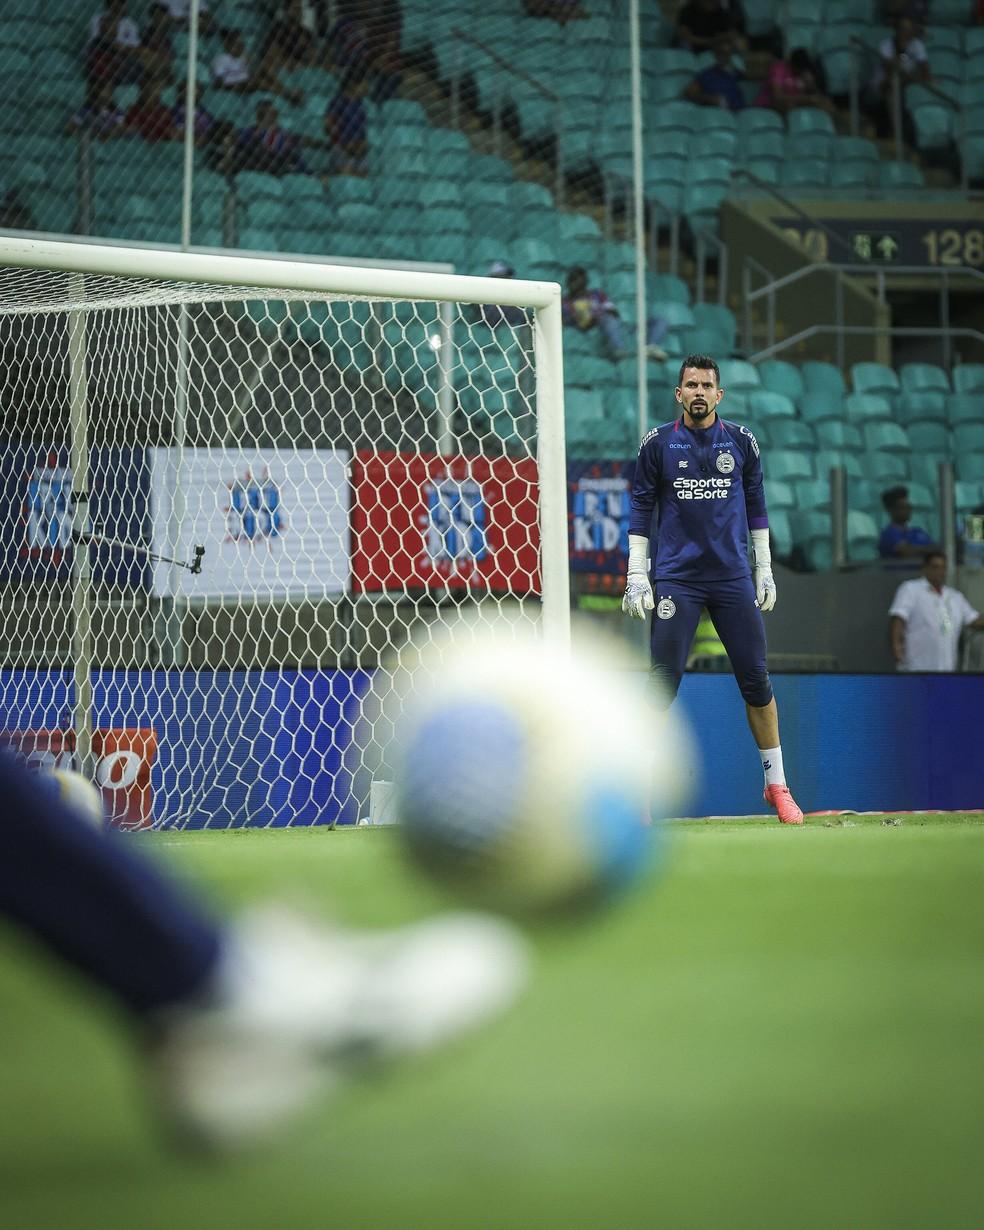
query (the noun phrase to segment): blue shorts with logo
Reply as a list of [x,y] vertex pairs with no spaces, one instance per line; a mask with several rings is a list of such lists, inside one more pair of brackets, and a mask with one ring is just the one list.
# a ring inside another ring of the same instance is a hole
[[670,702],[676,696],[702,611],[706,608],[724,647],[743,698],[752,706],[761,707],[769,703],[773,695],[767,664],[765,631],[762,615],[755,603],[755,588],[751,577],[733,580],[699,583],[657,579],[653,584],[655,602],[651,630],[651,657],[653,677],[661,683]]

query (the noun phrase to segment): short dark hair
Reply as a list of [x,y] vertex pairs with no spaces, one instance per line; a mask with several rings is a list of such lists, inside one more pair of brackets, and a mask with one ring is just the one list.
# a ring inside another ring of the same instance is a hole
[[701,354],[690,354],[685,357],[681,365],[678,377],[678,387],[682,387],[683,375],[687,368],[694,368],[698,370],[713,370],[716,382],[720,387],[720,372],[717,362],[709,356]]
[[908,488],[904,485],[898,485],[882,491],[881,498],[882,505],[888,512],[899,500],[908,498]]
[[933,549],[926,552],[923,557],[923,566],[927,566],[933,559],[939,558],[946,564],[947,558],[946,552],[940,549]]

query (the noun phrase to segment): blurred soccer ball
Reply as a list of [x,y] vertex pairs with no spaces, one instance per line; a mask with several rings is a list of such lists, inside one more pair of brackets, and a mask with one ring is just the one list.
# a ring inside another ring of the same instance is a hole
[[44,776],[50,779],[61,800],[77,814],[97,828],[103,828],[105,824],[105,814],[102,794],[95,785],[81,774],[73,770],[58,768],[45,772]]
[[631,671],[612,655],[569,656],[547,648],[540,640],[513,632],[506,638],[479,634],[466,645],[433,652],[416,673],[414,688],[396,730],[395,802],[401,835],[414,862],[474,903],[512,913],[546,912],[610,898],[660,860],[664,838],[661,826],[648,826],[652,805],[657,819],[682,802],[689,766],[686,736],[671,718],[651,710],[645,672]]

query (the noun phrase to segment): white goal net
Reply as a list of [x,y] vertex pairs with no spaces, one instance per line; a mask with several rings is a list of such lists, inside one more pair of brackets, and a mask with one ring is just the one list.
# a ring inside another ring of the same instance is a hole
[[568,620],[566,510],[558,290],[546,284],[121,248],[0,240],[0,338],[4,432],[0,445],[4,553],[0,709],[4,736],[34,762],[73,764],[101,784],[114,819],[122,827],[350,824],[366,813],[372,764],[385,763],[386,732],[376,712],[390,689],[400,648],[469,611],[481,620],[504,612],[564,639]]

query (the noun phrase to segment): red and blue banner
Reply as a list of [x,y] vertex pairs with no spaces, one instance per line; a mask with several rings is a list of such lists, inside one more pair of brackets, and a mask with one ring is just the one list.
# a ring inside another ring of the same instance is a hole
[[354,458],[352,482],[352,593],[429,589],[478,589],[515,594],[538,594],[540,589],[537,464],[531,459],[473,457],[361,451]]

